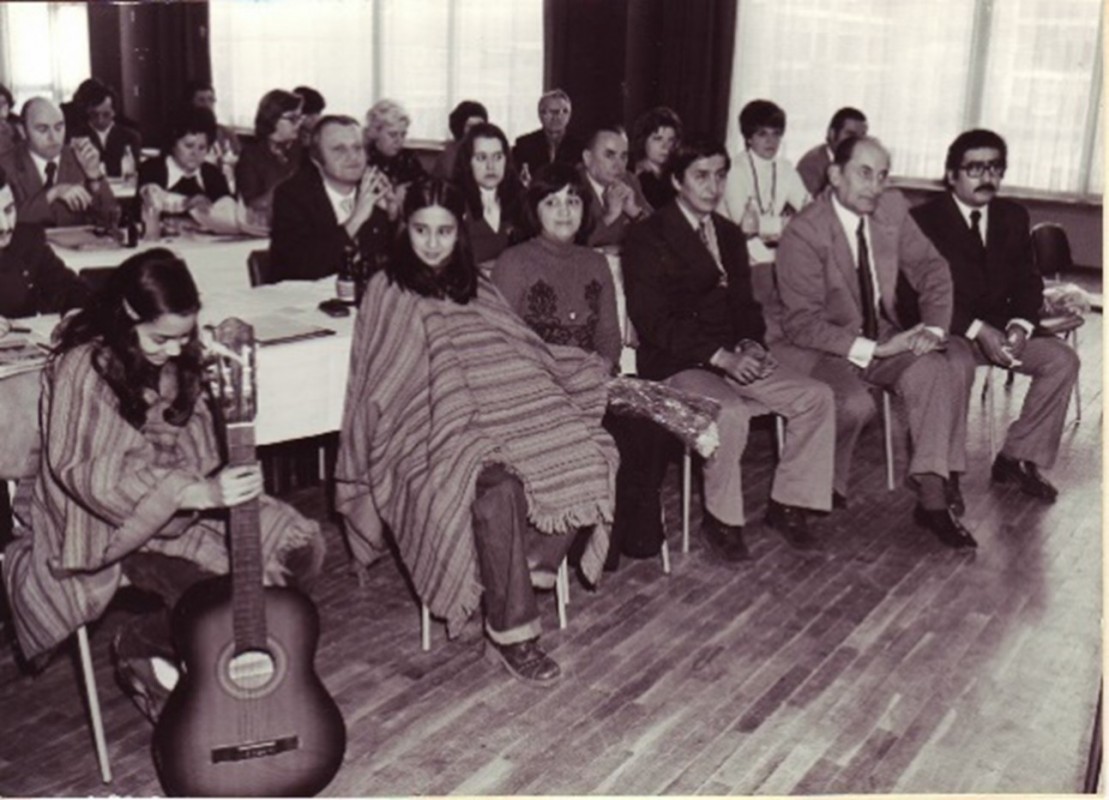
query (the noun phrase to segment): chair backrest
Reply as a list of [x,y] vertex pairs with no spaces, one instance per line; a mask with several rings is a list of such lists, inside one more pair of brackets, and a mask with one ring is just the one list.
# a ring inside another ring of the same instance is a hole
[[268,250],[254,250],[248,255],[247,264],[251,287],[276,283],[277,281],[271,271],[270,254]]
[[102,267],[90,267],[82,268],[78,274],[79,278],[84,281],[91,291],[95,293],[100,291],[117,268],[116,266],[104,266]]
[[1071,269],[1073,265],[1069,241],[1065,230],[1061,225],[1051,222],[1044,222],[1036,225],[1032,228],[1031,235],[1032,245],[1036,265],[1041,275],[1053,274],[1058,279],[1060,274]]

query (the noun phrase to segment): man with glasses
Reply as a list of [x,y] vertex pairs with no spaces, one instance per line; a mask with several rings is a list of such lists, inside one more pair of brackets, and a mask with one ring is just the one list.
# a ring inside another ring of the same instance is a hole
[[1057,457],[1068,401],[1078,374],[1080,360],[1072,349],[1053,336],[1034,336],[1042,303],[1043,281],[1033,261],[1027,209],[1012,201],[996,197],[1007,167],[1007,145],[994,131],[978,129],[961,133],[948,148],[945,166],[945,181],[948,191],[912,211],[915,221],[949,263],[955,290],[955,305],[951,328],[954,352],[962,353],[971,372],[976,364],[992,364],[1032,376],[1032,381],[1018,419],[1012,425],[992,467],[992,481],[1003,484],[1015,484],[1022,492],[1053,503],[1058,492],[1038,471],[1052,466]]
[[[886,191],[890,165],[889,152],[873,137],[855,137],[838,144],[828,173],[832,191],[823,194],[794,217],[780,238],[777,276],[783,308],[782,326],[786,341],[774,351],[782,361],[832,386],[836,401],[835,489],[845,497],[853,450],[862,426],[876,412],[870,386],[896,391],[905,404],[913,446],[909,464],[909,482],[919,495],[913,519],[951,548],[976,548],[975,540],[956,518],[963,499],[949,476],[965,470],[966,414],[970,383],[962,363],[946,347],[953,306],[951,275],[943,259],[910,217],[907,203],[898,192]],[[910,327],[900,317],[894,301],[900,275],[919,293],[921,322]]]
[[132,170],[137,168],[142,149],[141,136],[136,130],[118,122],[117,117],[116,99],[113,91],[101,83],[92,86],[84,99],[85,123],[74,132],[73,136],[86,136],[97,150],[108,176],[114,178],[123,177],[123,163],[126,153],[130,153]]

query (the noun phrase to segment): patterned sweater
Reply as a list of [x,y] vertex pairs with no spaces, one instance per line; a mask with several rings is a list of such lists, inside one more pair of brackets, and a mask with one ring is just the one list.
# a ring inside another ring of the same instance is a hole
[[574,346],[601,355],[611,366],[618,365],[622,346],[612,276],[604,256],[586,247],[555,242],[542,235],[502,252],[493,269],[492,279],[512,309],[545,341],[551,344]]

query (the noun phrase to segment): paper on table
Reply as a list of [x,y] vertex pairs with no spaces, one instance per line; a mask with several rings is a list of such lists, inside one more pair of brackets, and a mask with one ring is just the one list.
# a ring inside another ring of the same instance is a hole
[[4,378],[30,371],[39,369],[45,365],[50,348],[38,337],[33,334],[9,334],[0,339],[0,378]]
[[254,335],[255,341],[262,345],[269,345],[325,336],[335,335],[335,330],[299,320],[292,317],[274,314],[269,314],[246,319],[254,329]]
[[269,228],[255,220],[249,209],[242,202],[228,196],[216,201],[209,209],[193,209],[190,214],[203,230],[219,234],[246,234],[250,236],[266,236]]

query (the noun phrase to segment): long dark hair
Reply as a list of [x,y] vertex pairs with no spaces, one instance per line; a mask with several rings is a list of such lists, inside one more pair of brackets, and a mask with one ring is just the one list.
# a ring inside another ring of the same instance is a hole
[[[447,298],[464,305],[476,295],[479,274],[473,259],[467,227],[462,223],[465,207],[462,192],[451,183],[433,178],[425,178],[411,185],[406,192],[402,215],[405,226],[400,232],[396,241],[393,256],[387,263],[385,270],[389,280],[405,289],[426,297]],[[446,264],[438,270],[434,270],[420,259],[413,250],[407,227],[410,219],[418,210],[435,206],[442,207],[454,215],[457,225],[457,238],[455,247]]]
[[[151,322],[165,314],[190,315],[200,310],[199,293],[184,261],[165,248],[155,248],[129,257],[112,274],[88,306],[67,320],[62,327],[52,357],[58,359],[67,352],[88,342],[93,345],[93,366],[119,399],[121,415],[137,430],[144,424],[149,407],[143,390],[158,387],[160,369],[149,362],[140,350],[135,327],[141,323]],[[173,359],[176,370],[177,394],[165,413],[165,421],[178,426],[185,425],[193,412],[202,384],[201,348],[195,328],[180,355]]]
[[475,124],[462,138],[455,163],[453,180],[463,193],[467,210],[472,219],[482,219],[483,207],[480,189],[474,177],[471,161],[477,138],[494,139],[501,143],[505,159],[504,177],[495,190],[501,209],[502,218],[510,241],[518,240],[523,234],[523,208],[524,188],[514,164],[506,135],[498,126],[486,122]]

